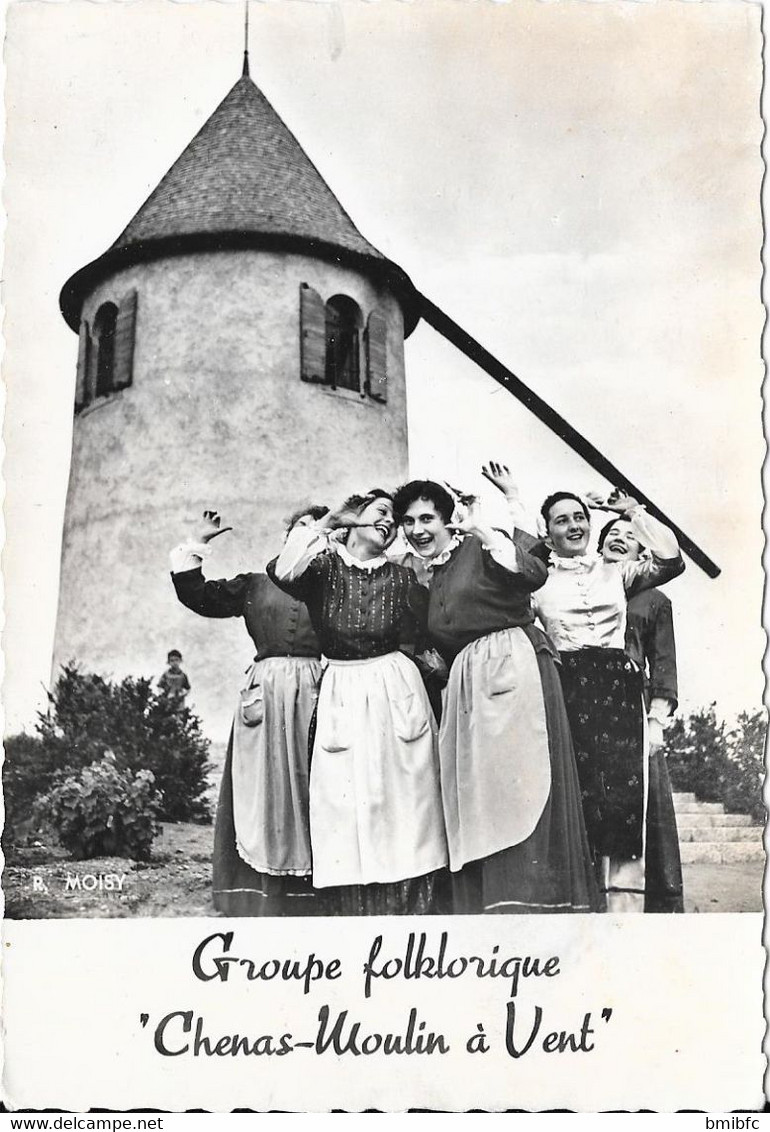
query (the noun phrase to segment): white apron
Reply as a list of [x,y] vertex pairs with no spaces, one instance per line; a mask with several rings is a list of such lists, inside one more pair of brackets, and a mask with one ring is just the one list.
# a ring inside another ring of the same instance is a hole
[[356,661],[330,661],[321,684],[310,778],[310,826],[313,861],[313,883],[317,887],[393,882],[420,876],[447,865],[447,849],[440,795],[435,721],[416,665],[398,651],[381,657]]
[[308,875],[311,870],[311,859],[308,814],[308,733],[321,673],[321,660],[301,657],[275,657],[257,661],[249,671],[246,688],[242,691],[233,724],[232,787],[236,847],[241,858],[258,872],[274,875]]
[[439,743],[442,795],[452,871],[525,841],[534,831],[550,794],[551,772],[545,707],[535,649],[521,628],[512,628],[491,633],[467,645],[453,661],[445,691]]

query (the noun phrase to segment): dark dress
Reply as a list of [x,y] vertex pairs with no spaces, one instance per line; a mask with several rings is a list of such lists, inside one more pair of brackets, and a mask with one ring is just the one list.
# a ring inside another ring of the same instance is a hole
[[427,594],[409,569],[385,560],[359,565],[342,551],[331,549],[313,556],[302,573],[291,581],[277,578],[275,561],[267,566],[268,575],[288,593],[305,601],[328,665],[321,684],[311,757],[310,814],[314,885],[322,889],[328,912],[341,915],[420,914],[446,911],[442,874],[447,859],[439,795],[434,719],[416,665],[399,650],[417,637],[427,614]]
[[[205,580],[200,568],[171,574],[179,600],[192,611],[210,618],[241,617],[258,653],[231,728],[216,815],[213,863],[213,896],[215,908],[229,916],[281,916],[322,914],[323,909],[311,886],[308,820],[308,771],[307,734],[320,673],[320,648],[303,603],[285,594],[262,573],[247,573],[228,580]],[[233,797],[234,749],[236,754],[236,778],[248,783],[248,797]]]
[[[650,755],[646,827],[645,872],[645,911],[657,913],[683,913],[684,909],[681,857],[671,785],[665,753],[661,748]],[[677,708],[678,696],[676,654],[671,601],[658,590],[649,590],[630,598],[627,611],[626,649],[643,673],[645,702],[648,708],[652,699],[663,699],[669,702],[672,712]]]
[[558,656],[547,636],[534,626],[530,596],[546,579],[545,551],[537,541],[518,530],[514,537],[519,573],[512,573],[495,560],[476,537],[466,535],[444,563],[434,567],[430,591],[429,634],[450,667],[439,740],[443,798],[449,839],[455,913],[554,913],[599,911],[601,907],[584,826],[574,754],[556,664]]

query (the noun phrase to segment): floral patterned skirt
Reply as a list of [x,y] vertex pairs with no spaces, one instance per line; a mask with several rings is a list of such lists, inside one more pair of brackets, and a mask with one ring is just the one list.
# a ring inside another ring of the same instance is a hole
[[595,859],[605,856],[622,859],[642,857],[645,802],[644,762],[644,723],[641,673],[622,650],[585,647],[573,652],[562,652],[561,678],[574,746],[588,841]]

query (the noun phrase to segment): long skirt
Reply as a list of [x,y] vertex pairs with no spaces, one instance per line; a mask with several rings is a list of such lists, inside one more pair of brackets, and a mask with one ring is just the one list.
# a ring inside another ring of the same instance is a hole
[[641,673],[623,651],[614,649],[585,648],[572,652],[563,652],[561,676],[566,706],[572,732],[589,844],[596,861],[603,857],[621,860],[642,859],[645,804],[644,716]]
[[435,722],[417,667],[400,652],[361,661],[330,661],[320,687],[310,775],[310,830],[313,859],[313,884],[326,892],[329,912],[349,915],[419,913],[433,911],[437,895],[435,872],[442,870],[447,862],[446,839],[441,808]]
[[601,906],[584,827],[573,748],[552,645],[538,629],[530,626],[499,631],[468,645],[453,662],[445,696],[440,738],[442,785],[452,859],[453,909],[455,913],[532,914],[599,911]]
[[662,749],[650,755],[646,827],[645,864],[645,892],[644,911],[654,913],[680,913],[684,912],[683,884],[680,849],[670,780],[666,759]]
[[307,737],[321,671],[320,661],[310,657],[276,657],[259,661],[253,666],[236,710],[226,757],[215,824],[213,868],[214,905],[223,914],[235,916],[319,915],[323,910],[312,888],[308,806],[308,758]]

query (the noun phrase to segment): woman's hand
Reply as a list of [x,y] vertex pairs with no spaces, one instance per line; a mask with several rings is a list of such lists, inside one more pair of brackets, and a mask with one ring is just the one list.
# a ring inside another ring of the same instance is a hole
[[477,497],[454,487],[445,480],[443,485],[453,498],[456,507],[459,505],[467,507],[473,504],[477,501]]
[[474,497],[464,497],[470,501],[457,503],[451,522],[447,525],[448,529],[459,534],[465,534],[474,535],[483,541],[487,541],[492,536],[492,528],[483,515],[479,500]]
[[481,505],[477,496],[464,493],[452,487],[445,480],[445,485],[455,500],[455,509],[450,522],[447,525],[447,529],[458,534],[467,534],[474,535],[485,542],[494,537],[493,528],[483,515]]
[[614,488],[606,498],[601,492],[588,492],[585,497],[590,508],[600,510],[609,511],[624,515],[638,506],[638,501],[625,493],[619,488]]
[[450,523],[446,525],[451,530],[458,533],[467,534],[474,533],[481,520],[479,504],[477,498],[465,496],[457,502]]
[[611,510],[615,511],[619,514],[624,515],[638,507],[639,505],[638,501],[619,488],[614,488],[607,500],[607,505]]
[[606,503],[606,497],[603,493],[596,491],[585,492],[584,498],[590,509],[595,510],[607,510]]
[[206,510],[203,514],[203,521],[200,527],[196,531],[195,536],[202,544],[207,544],[215,538],[222,534],[232,530],[231,526],[222,527],[221,522],[221,518],[217,511],[213,510]]
[[355,527],[366,525],[360,523],[358,514],[355,510],[342,506],[329,512],[318,521],[316,525],[321,529],[326,529],[332,531],[343,531]]
[[414,661],[421,672],[426,676],[432,676],[446,684],[448,677],[448,670],[447,666],[436,649],[428,649],[414,656]]
[[518,500],[519,496],[518,486],[512,474],[507,466],[491,460],[488,464],[482,466],[482,475],[492,483],[507,499]]
[[665,741],[664,730],[659,720],[653,717],[649,717],[648,722],[648,739],[650,754],[655,753],[665,745]]

